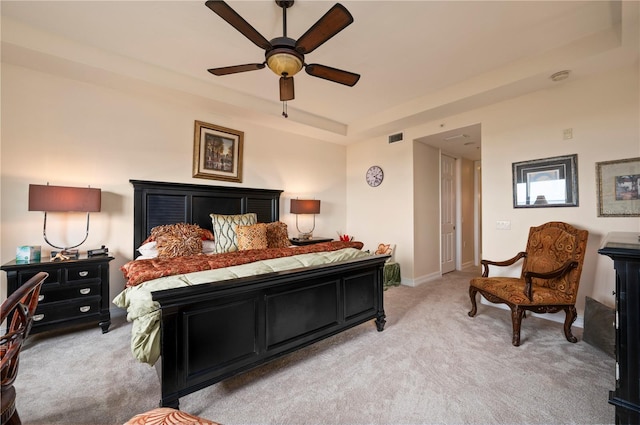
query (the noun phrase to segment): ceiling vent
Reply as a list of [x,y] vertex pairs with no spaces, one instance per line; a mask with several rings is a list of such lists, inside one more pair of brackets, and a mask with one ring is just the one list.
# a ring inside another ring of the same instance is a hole
[[403,132],[398,133],[394,134],[388,136],[388,142],[389,144],[398,142],[403,141]]

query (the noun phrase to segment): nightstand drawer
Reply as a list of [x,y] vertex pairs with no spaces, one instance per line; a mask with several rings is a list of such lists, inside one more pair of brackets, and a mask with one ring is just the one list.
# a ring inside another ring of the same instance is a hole
[[45,271],[50,274],[45,280],[43,284],[43,289],[46,285],[53,284],[58,284],[61,280],[61,269],[55,270],[46,269],[36,269],[27,271],[23,271],[18,274],[18,286],[20,286],[26,282],[34,276],[41,271]]
[[86,265],[82,267],[70,267],[64,270],[66,272],[65,281],[69,283],[86,280],[93,279],[100,279],[100,265]]
[[44,304],[39,304],[34,316],[33,326],[36,327],[54,322],[63,320],[67,321],[92,315],[96,315],[100,313],[100,296],[96,297],[89,297],[85,299],[78,300],[71,302],[68,301]]
[[72,300],[90,297],[91,296],[100,296],[101,286],[101,282],[94,282],[96,283],[91,283],[68,285],[51,285],[43,287],[39,296],[39,303],[42,304],[65,300]]

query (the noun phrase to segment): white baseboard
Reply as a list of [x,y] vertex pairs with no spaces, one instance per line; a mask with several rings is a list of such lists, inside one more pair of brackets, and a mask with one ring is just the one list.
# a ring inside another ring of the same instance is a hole
[[419,277],[415,279],[407,279],[403,277],[401,281],[402,284],[413,287],[441,278],[442,274],[439,272],[435,272],[430,274]]

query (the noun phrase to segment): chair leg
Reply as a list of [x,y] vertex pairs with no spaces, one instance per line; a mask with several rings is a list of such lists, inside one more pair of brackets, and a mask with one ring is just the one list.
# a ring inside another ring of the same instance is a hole
[[15,410],[13,414],[8,420],[5,425],[20,425],[22,424],[17,410]]
[[469,318],[470,317],[474,317],[476,315],[477,311],[476,295],[478,291],[475,287],[471,286],[469,288],[469,294],[471,302],[472,308],[468,313]]
[[577,338],[572,334],[571,328],[573,323],[577,317],[577,312],[575,306],[572,305],[564,308],[566,315],[564,326],[564,331],[566,339],[570,342],[575,343],[577,342]]
[[519,306],[516,306],[511,309],[513,332],[512,337],[512,345],[516,347],[520,345],[520,335],[522,318],[523,318],[525,310],[520,308]]

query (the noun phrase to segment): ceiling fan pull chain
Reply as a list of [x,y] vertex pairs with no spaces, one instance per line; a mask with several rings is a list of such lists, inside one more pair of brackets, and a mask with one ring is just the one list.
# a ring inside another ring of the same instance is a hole
[[283,110],[282,115],[284,118],[288,118],[288,113],[287,102],[285,101],[283,101]]

